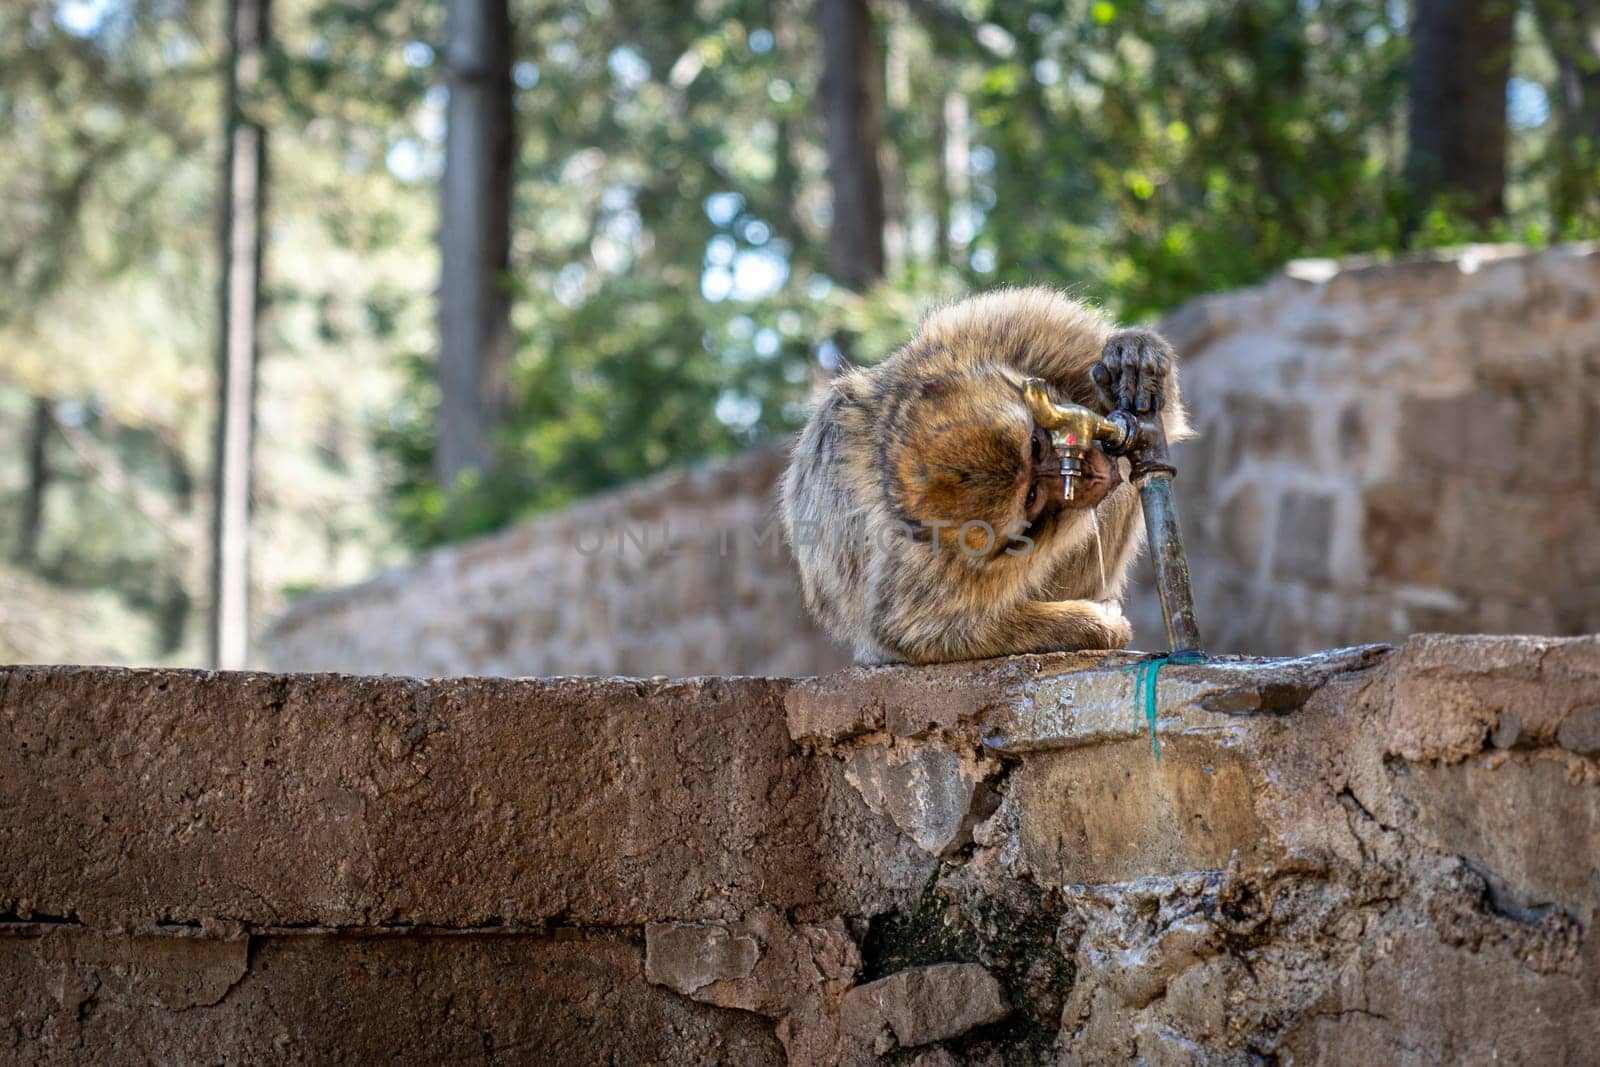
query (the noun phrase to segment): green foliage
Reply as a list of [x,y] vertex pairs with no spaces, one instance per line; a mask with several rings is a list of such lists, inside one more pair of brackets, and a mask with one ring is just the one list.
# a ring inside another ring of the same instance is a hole
[[[465,537],[672,465],[778,439],[798,424],[809,388],[842,339],[860,361],[887,356],[929,302],[999,283],[1058,283],[1131,319],[1152,316],[1198,293],[1252,283],[1294,257],[1393,252],[1483,238],[1539,242],[1600,235],[1600,64],[1573,0],[1535,0],[1516,22],[1507,217],[1484,229],[1467,225],[1449,203],[1410,205],[1402,179],[1407,52],[1404,5],[1343,1],[930,0],[876,7],[885,56],[889,279],[865,294],[849,293],[826,278],[826,162],[815,94],[821,53],[806,0],[707,0],[694,4],[514,0],[519,141],[511,286],[517,342],[496,465],[456,487],[431,479],[436,201],[443,142],[442,5],[433,0],[279,0],[264,87],[244,108],[270,129],[268,335],[261,376],[255,543],[262,618],[293,592],[363,576],[399,549]],[[106,594],[149,624],[145,658],[193,658],[204,594],[215,299],[215,201],[220,140],[221,7],[156,0],[20,0],[0,7],[0,535],[14,544],[25,480],[22,415],[35,395],[55,401],[44,533],[33,572],[73,596]]]
[[[199,658],[208,576],[208,476],[213,428],[216,215],[221,129],[221,5],[187,5],[167,0],[30,0],[0,8],[0,351],[0,550],[9,555],[20,541],[21,505],[29,479],[24,442],[32,396],[50,399],[56,423],[46,438],[43,524],[31,572],[60,595],[41,598],[30,583],[0,584],[0,617],[61,637],[53,658],[193,662]],[[391,141],[411,134],[424,81],[409,80],[395,41],[411,29],[391,5],[362,5],[364,53],[321,0],[284,0],[274,5],[279,33],[264,92],[243,105],[271,127],[266,352],[260,375],[254,546],[258,619],[279,611],[288,588],[358,579],[394,555],[370,425],[384,419],[398,387],[393,354],[405,339],[426,338],[431,192],[399,182],[383,165]],[[92,605],[94,618],[139,618],[142,625],[106,635],[61,621]],[[329,57],[320,99],[307,89],[316,55]],[[401,86],[395,94],[372,95],[380,74]]]
[[1402,243],[1396,101],[1404,97],[1404,42],[1379,4],[1329,0],[1313,5],[1284,0],[1229,6],[1181,1],[1160,5],[1060,2],[995,6],[1020,43],[1008,77],[986,77],[977,114],[996,160],[992,180],[996,206],[987,216],[979,245],[993,249],[999,281],[1051,277],[1076,282],[1127,315],[1148,316],[1197,293],[1248,284],[1292,257],[1394,250]]
[[[816,198],[822,177],[814,119],[809,115],[806,12],[764,3],[699,5],[694,14],[648,5],[622,19],[604,6],[529,3],[514,6],[525,36],[518,50],[519,161],[512,273],[518,346],[511,369],[512,406],[506,417],[495,468],[454,487],[439,486],[430,478],[432,404],[410,404],[384,441],[402,467],[396,498],[402,528],[415,543],[426,544],[492,529],[514,517],[685,462],[750,446],[794,425],[809,376],[809,338],[824,335],[834,315],[810,296],[822,230],[799,217],[803,197]],[[429,390],[426,362],[411,364],[413,391]],[[803,43],[780,50],[779,38]]]
[[[886,170],[897,224],[890,238],[891,278],[861,297],[830,286],[820,274],[824,163],[811,99],[819,64],[804,5],[729,3],[696,6],[695,17],[618,19],[608,9],[517,8],[529,37],[520,51],[540,74],[518,97],[523,140],[516,277],[520,346],[514,371],[515,399],[495,470],[452,490],[428,479],[429,407],[415,405],[394,449],[406,474],[397,487],[402,527],[417,544],[453,539],[677,463],[767,440],[795,426],[819,354],[814,339],[846,336],[855,359],[881,359],[905,336],[926,303],[985,285],[1044,281],[1067,286],[1127,317],[1147,318],[1199,293],[1250,284],[1294,257],[1396,252],[1478,239],[1541,240],[1600,231],[1551,217],[1556,155],[1525,151],[1533,130],[1515,130],[1523,159],[1513,176],[1513,216],[1483,229],[1443,202],[1417,212],[1402,182],[1407,45],[1401,8],[1349,0],[1276,0],[1244,5],[1030,0],[883,13],[879,27],[887,46]],[[787,283],[749,298],[725,297],[724,264],[764,252],[787,271]],[[1550,97],[1554,74],[1525,21],[1517,68]],[[426,364],[416,363],[413,390],[425,388]],[[712,218],[704,207],[737,205]]]

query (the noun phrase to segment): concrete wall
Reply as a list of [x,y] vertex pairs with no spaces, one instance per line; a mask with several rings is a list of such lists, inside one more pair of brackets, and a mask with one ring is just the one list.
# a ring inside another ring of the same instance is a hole
[[0,668],[0,1063],[290,1062],[953,1063],[1585,1062],[1600,1020],[1600,639],[1426,638],[1287,661],[1231,660],[1161,670],[1154,728],[1140,714],[1129,657],[1062,654],[941,667],[851,670],[812,680],[453,680],[55,668]]
[[[1442,258],[1383,265],[1303,263],[1260,287],[1196,300],[1162,323],[1184,358],[1184,381],[1202,437],[1178,450],[1179,488],[1202,626],[1213,649],[1282,654],[1356,642],[1393,640],[1417,630],[1574,634],[1600,630],[1600,370],[1600,252],[1586,246],[1545,251],[1476,247]],[[313,596],[295,607],[265,637],[262,660],[277,668],[426,674],[820,674],[846,662],[803,616],[790,560],[772,541],[772,494],[783,456],[765,451],[699,469],[665,475],[482,541],[444,549],[362,586]],[[1160,613],[1148,589],[1137,589],[1129,606],[1138,648],[1162,647]],[[668,535],[693,546],[669,554]]]

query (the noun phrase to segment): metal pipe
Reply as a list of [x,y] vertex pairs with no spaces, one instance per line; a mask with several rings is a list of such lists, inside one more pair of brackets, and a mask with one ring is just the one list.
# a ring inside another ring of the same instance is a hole
[[1190,578],[1172,485],[1173,477],[1169,471],[1158,471],[1148,475],[1138,487],[1156,574],[1156,583],[1171,655],[1192,655],[1201,651],[1202,645],[1195,614]]
[[[1134,484],[1138,487],[1171,657],[1204,658],[1198,626],[1195,619],[1192,588],[1173,487],[1176,470],[1171,461],[1165,430],[1158,411],[1133,419],[1132,432],[1126,435],[1124,453],[1129,457]],[[1116,412],[1113,417],[1128,419],[1128,412]]]

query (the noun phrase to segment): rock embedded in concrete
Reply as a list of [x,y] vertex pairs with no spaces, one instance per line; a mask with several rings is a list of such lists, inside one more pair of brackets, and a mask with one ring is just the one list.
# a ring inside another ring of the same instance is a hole
[[[979,964],[947,963],[907,969],[852,989],[845,997],[842,1010],[843,1026],[854,1037],[870,1043],[881,1053],[895,1046],[908,1048],[958,1037],[978,1027],[1002,1020],[1011,1010],[998,981]],[[886,1044],[888,1034],[894,1040]]]
[[692,995],[713,982],[745,979],[751,975],[761,955],[761,946],[752,936],[731,934],[724,925],[703,923],[648,923],[645,927],[645,976],[652,983],[666,986],[684,995]]
[[1574,708],[1563,721],[1557,733],[1557,742],[1564,748],[1572,752],[1584,754],[1600,753],[1600,703]]
[[928,853],[942,856],[970,841],[974,796],[981,781],[999,769],[993,761],[980,761],[967,754],[936,745],[893,744],[861,746],[845,762],[845,778],[859,791],[870,809],[888,815],[900,829]]

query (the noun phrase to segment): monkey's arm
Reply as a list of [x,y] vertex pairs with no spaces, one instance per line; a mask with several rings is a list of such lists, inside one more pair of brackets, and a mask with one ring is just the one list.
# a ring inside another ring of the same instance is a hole
[[1031,653],[1093,649],[1121,649],[1131,640],[1131,626],[1118,610],[1087,600],[1058,601],[1024,601],[1005,613],[944,628],[936,632],[925,626],[917,628],[923,632],[904,635],[903,641],[887,646],[912,663],[933,663]]
[[[1123,648],[1131,638],[1131,627],[1118,608],[1088,600],[1070,599],[1053,601],[1026,599],[999,606],[974,603],[983,595],[977,592],[967,601],[939,603],[928,595],[930,586],[904,571],[880,575],[872,624],[873,642],[893,656],[914,663],[933,663],[1035,652]],[[908,582],[903,588],[897,586],[897,580]]]

